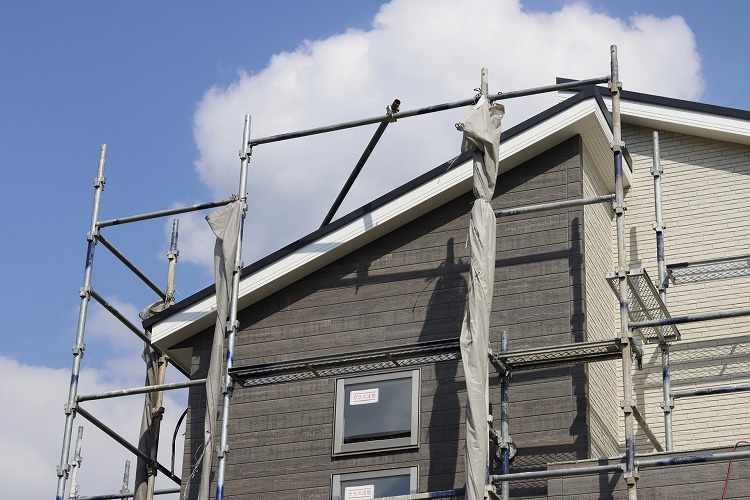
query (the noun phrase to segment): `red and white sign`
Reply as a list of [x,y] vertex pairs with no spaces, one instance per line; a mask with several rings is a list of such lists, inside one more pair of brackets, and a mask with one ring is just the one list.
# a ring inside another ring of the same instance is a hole
[[345,500],[354,500],[371,499],[375,498],[374,493],[374,485],[361,485],[363,486],[350,487],[346,487],[344,496]]
[[372,388],[364,390],[352,391],[351,390],[350,394],[349,405],[359,405],[377,403],[379,398],[379,388]]

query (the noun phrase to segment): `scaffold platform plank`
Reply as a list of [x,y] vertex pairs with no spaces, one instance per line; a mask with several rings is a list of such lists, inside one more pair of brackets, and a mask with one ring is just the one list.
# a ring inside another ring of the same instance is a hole
[[621,358],[621,344],[620,339],[582,342],[546,347],[503,352],[495,351],[490,355],[495,361],[499,360],[511,371],[519,371],[546,368],[574,364],[584,362],[594,362]]
[[679,284],[724,279],[750,275],[750,255],[729,258],[679,263],[667,265],[668,277],[673,284]]
[[[669,318],[670,316],[665,305],[661,299],[656,288],[645,270],[641,268],[633,268],[627,274],[626,279],[628,287],[628,308],[630,321],[637,322]],[[644,342],[648,344],[680,340],[680,332],[674,324],[667,326],[640,328],[636,330]],[[612,272],[606,275],[607,281],[619,302],[620,298],[617,274]]]
[[[231,368],[230,374],[234,380],[244,387],[249,387],[338,376],[438,362],[456,360],[461,358],[459,338],[418,343],[407,346],[363,351],[363,352],[303,359],[291,361]],[[504,366],[511,370],[529,370],[585,362],[592,362],[620,358],[620,339],[585,342],[539,348],[502,352],[489,352],[490,362],[497,367]]]
[[458,337],[453,339],[423,342],[408,346],[370,350],[346,354],[303,359],[292,361],[231,368],[230,373],[232,378],[247,387],[336,376],[437,362],[461,359]]

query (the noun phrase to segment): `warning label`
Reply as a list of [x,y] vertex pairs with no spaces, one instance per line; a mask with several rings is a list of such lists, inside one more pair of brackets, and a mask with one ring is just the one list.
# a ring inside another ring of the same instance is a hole
[[379,388],[373,388],[371,389],[352,391],[350,392],[349,405],[358,405],[376,403],[378,402],[379,394]]
[[361,485],[363,486],[349,487],[345,488],[345,494],[344,496],[345,500],[364,499],[374,499],[374,485]]

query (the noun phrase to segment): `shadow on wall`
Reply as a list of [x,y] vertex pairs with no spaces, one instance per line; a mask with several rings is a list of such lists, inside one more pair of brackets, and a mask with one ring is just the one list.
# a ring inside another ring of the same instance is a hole
[[[463,383],[455,381],[459,361],[438,362],[434,366],[436,383],[432,403],[432,409],[429,413],[428,441],[430,453],[430,472],[426,491],[437,491],[455,488],[457,458],[460,450],[459,439],[460,403],[457,392]],[[460,272],[467,267],[461,259],[456,260],[454,252],[454,239],[450,238],[446,244],[446,258],[437,268],[438,276],[427,307],[424,324],[418,341],[436,340],[435,332],[447,332],[446,337],[459,337],[463,316],[441,314],[441,305],[448,303],[465,303],[467,292],[467,282]],[[455,419],[457,412],[459,419]]]

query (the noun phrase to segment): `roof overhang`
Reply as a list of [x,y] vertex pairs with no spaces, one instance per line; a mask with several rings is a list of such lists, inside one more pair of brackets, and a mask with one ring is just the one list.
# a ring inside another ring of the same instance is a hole
[[[622,121],[627,124],[660,130],[746,145],[750,145],[750,112],[731,108],[623,90],[621,102]],[[582,91],[559,91],[560,100],[577,97]],[[604,104],[611,110],[611,98],[608,90],[599,88]],[[568,81],[559,78],[558,82]]]
[[636,101],[623,100],[621,107],[624,122],[639,126],[728,142],[750,145],[750,121],[739,117],[718,115],[696,109],[681,109],[658,104],[652,104]]
[[[472,189],[472,162],[465,158],[449,168],[442,166],[408,184],[406,191],[402,188],[343,218],[257,263],[246,268],[240,283],[238,308],[242,310],[332,262]],[[556,145],[576,135],[582,135],[585,150],[590,154],[605,179],[611,177],[612,161],[611,145],[612,135],[606,110],[600,98],[589,96],[561,103],[542,114],[512,128],[505,133],[500,145],[500,174],[516,167]],[[172,349],[177,344],[211,326],[215,320],[216,301],[212,287],[165,311],[150,324],[152,342],[160,348],[168,351],[173,361],[188,371],[191,362],[189,349]],[[624,162],[626,183],[630,182],[632,175],[630,168]],[[613,191],[613,181],[608,187]]]

